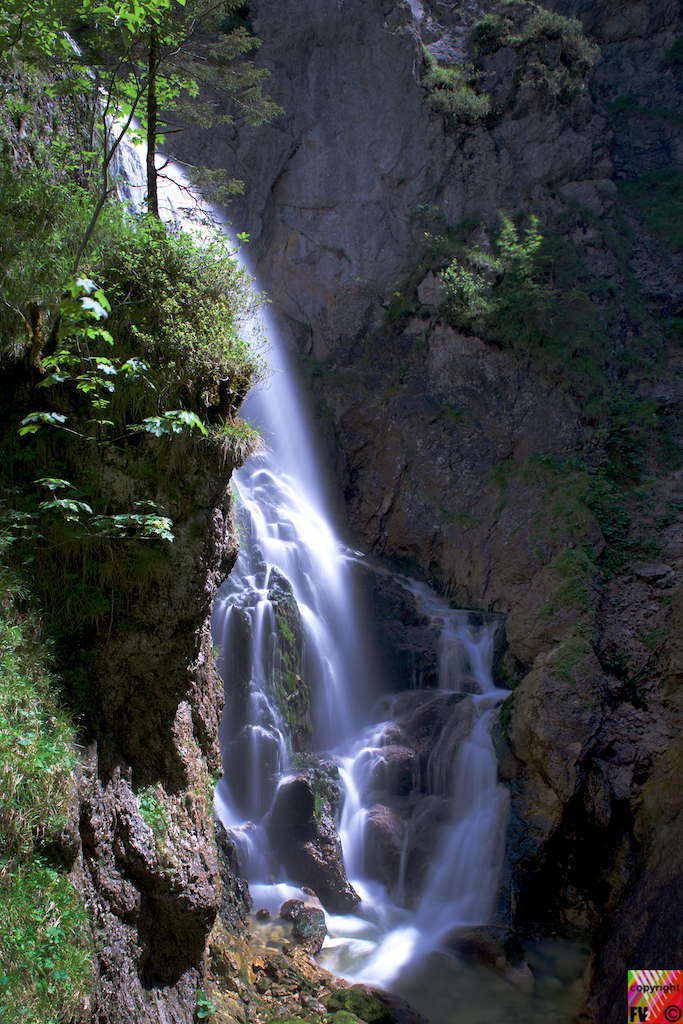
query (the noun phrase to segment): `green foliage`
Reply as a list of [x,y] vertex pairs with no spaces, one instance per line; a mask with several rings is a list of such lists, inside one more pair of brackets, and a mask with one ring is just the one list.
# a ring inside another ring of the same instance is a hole
[[163,801],[163,795],[159,786],[150,786],[138,793],[138,799],[141,816],[153,832],[158,845],[162,846],[167,839],[170,822],[169,813]]
[[[227,27],[225,16],[241,8],[240,0],[227,0],[217,5],[208,0],[118,0],[114,4],[93,0],[57,0],[56,5],[40,0],[29,5],[23,0],[2,0],[0,7],[0,54],[58,71],[71,93],[89,96],[93,111],[91,155],[97,157],[98,195],[74,261],[74,271],[78,268],[85,244],[99,218],[110,191],[109,170],[114,155],[127,129],[147,141],[151,153],[162,140],[169,113],[178,111],[181,124],[198,123],[207,128],[216,120],[213,106],[201,98],[200,89],[218,90],[231,97],[248,124],[259,125],[280,113],[280,109],[261,93],[261,86],[269,71],[255,68],[252,57],[260,42],[242,25]],[[149,211],[158,217],[157,186],[158,172],[152,159],[147,163]],[[216,173],[204,170],[197,173],[225,198],[238,189],[237,183],[219,184]],[[79,48],[74,47],[66,33],[68,28],[78,37]],[[140,130],[131,128],[134,114],[140,119]],[[100,125],[99,146],[94,146],[98,121]],[[233,123],[231,113],[221,119]],[[113,133],[111,123],[119,121]]]
[[543,241],[536,218],[532,217],[523,237],[507,216],[501,215],[502,227],[488,252],[478,245],[465,249],[460,257],[456,257],[445,270],[442,278],[445,295],[443,312],[452,325],[485,334],[487,325],[495,322],[498,335],[506,324],[508,337],[513,331],[515,340],[537,341],[539,320],[549,309],[552,292],[539,269],[539,251]]
[[426,71],[421,83],[428,91],[430,104],[437,110],[450,114],[458,121],[470,124],[485,117],[491,109],[488,96],[477,94],[475,87],[477,76],[471,65],[441,65],[425,47],[423,53]]
[[73,743],[73,725],[57,703],[54,681],[49,671],[49,651],[35,619],[20,609],[26,595],[5,565],[5,544],[0,545],[0,850],[0,913],[3,924],[0,934],[0,1018],[10,1024],[56,1024],[77,1009],[80,997],[89,986],[90,954],[87,941],[85,909],[67,876],[48,865],[41,851],[50,852],[64,829],[75,787],[76,758]]
[[203,421],[216,424],[235,414],[250,387],[265,379],[265,362],[243,338],[248,326],[255,322],[262,300],[251,288],[251,277],[236,263],[234,246],[222,235],[200,244],[189,235],[143,218],[126,245],[107,252],[100,262],[103,285],[113,307],[108,324],[118,349],[126,360],[135,359],[139,370],[137,378],[130,376],[113,405],[115,422],[164,413],[170,407],[192,411]]
[[0,195],[0,225],[4,232],[0,266],[0,410],[0,521],[15,540],[15,559],[31,565],[55,636],[70,701],[81,710],[88,705],[89,675],[77,661],[91,645],[90,630],[111,625],[114,609],[123,612],[133,596],[158,583],[167,569],[162,551],[144,553],[144,546],[174,539],[173,525],[165,509],[148,500],[114,508],[105,470],[109,456],[127,449],[135,457],[145,437],[151,481],[167,480],[176,469],[192,430],[195,454],[234,466],[261,443],[256,431],[235,415],[248,388],[264,376],[264,359],[243,340],[243,330],[257,312],[260,300],[250,289],[248,276],[234,261],[234,245],[221,238],[206,245],[146,217],[133,217],[114,206],[104,211],[91,240],[83,275],[70,280],[66,270],[74,253],[73,218],[82,210],[78,186],[56,192],[47,170],[29,166],[15,176],[10,159],[0,153],[0,173],[18,184],[18,197],[10,186]]
[[587,77],[600,58],[600,48],[584,36],[580,21],[550,11],[535,3],[505,0],[490,11],[474,26],[472,34],[472,51],[476,62],[480,64],[483,57],[504,46],[514,47],[520,59],[520,66],[516,75],[516,85],[524,78],[530,79],[560,101],[565,102],[585,89]]
[[618,181],[619,195],[640,214],[648,231],[661,240],[670,252],[683,252],[683,173],[672,168],[661,170],[644,172],[634,181]]
[[[578,19],[568,18],[537,5],[534,13],[513,43],[527,55],[527,63],[544,83],[552,95],[564,99],[569,99],[584,89],[587,76],[600,59],[600,48],[584,36],[581,23]],[[556,59],[550,56],[548,42],[557,41],[560,45]]]
[[0,957],[3,972],[0,976],[0,1015],[5,1024],[59,1024],[78,1010],[81,997],[89,988],[91,956],[85,935],[86,917],[84,906],[67,877],[37,859],[19,866],[9,865],[3,858],[0,862],[0,909],[3,925],[0,941]]
[[582,612],[590,611],[590,600],[589,583],[596,573],[595,567],[586,552],[577,548],[566,548],[555,557],[553,565],[562,581],[552,596],[552,602],[561,607],[568,607],[575,608]]
[[634,117],[644,120],[677,124],[683,124],[683,116],[677,111],[662,107],[651,107],[641,106],[639,98],[634,94],[630,93],[618,97],[606,107],[615,119],[622,119],[630,117]]
[[197,1021],[208,1021],[216,1011],[216,1006],[201,989],[197,989],[196,1002],[195,1017]]

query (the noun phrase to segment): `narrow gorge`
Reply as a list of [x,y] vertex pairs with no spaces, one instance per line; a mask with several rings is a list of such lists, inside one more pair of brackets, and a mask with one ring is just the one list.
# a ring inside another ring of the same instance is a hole
[[[0,34],[4,95],[0,393],[3,710],[3,881],[9,937],[0,940],[0,1015],[45,1024],[221,1023],[616,1024],[627,1017],[627,970],[683,970],[683,915],[677,903],[683,869],[683,217],[683,15],[678,0],[454,3],[449,0],[254,0],[227,4],[215,33],[237,39],[251,62],[242,104],[199,74],[162,147],[178,161],[232,181],[227,236],[193,235],[191,184],[157,155],[159,205],[191,206],[188,234],[140,213],[150,168],[124,141],[104,171],[103,213],[78,270],[68,275],[88,204],[78,198],[93,174],[98,98],[72,87],[63,66],[18,65]],[[51,910],[12,917],[34,868],[51,879]],[[89,10],[68,23],[72,48],[100,60],[84,25],[108,15]],[[29,788],[57,817],[22,818]],[[271,97],[262,117],[249,90],[258,79]],[[65,752],[43,771],[61,728]],[[198,30],[197,53],[211,55],[212,38]],[[261,322],[270,341],[267,363],[259,351]],[[14,682],[17,664],[38,695]],[[245,264],[269,305],[250,290]],[[2,5],[1,34],[15,15]]]

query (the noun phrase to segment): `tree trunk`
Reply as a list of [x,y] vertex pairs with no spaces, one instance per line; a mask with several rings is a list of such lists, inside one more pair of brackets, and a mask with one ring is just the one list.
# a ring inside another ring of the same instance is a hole
[[159,64],[158,41],[156,29],[152,29],[150,35],[149,64],[147,93],[147,198],[148,212],[159,219],[157,179],[155,160],[158,108],[156,85],[156,76]]

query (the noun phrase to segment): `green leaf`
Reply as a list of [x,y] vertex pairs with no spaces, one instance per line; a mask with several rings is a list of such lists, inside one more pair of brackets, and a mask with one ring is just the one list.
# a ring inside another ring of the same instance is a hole
[[67,421],[67,417],[59,413],[33,413],[23,419],[18,432],[22,436],[35,433],[44,425],[59,427]]
[[174,433],[181,434],[185,428],[191,429],[199,429],[203,435],[208,436],[208,431],[200,419],[195,413],[184,410],[173,410],[165,413],[161,416],[149,417],[143,420],[142,424],[131,426],[130,430],[147,432],[159,437]]
[[37,484],[44,486],[53,491],[63,488],[74,488],[74,485],[65,479],[46,477],[48,478],[40,478],[34,481]]
[[65,513],[76,515],[80,512],[84,512],[90,515],[94,514],[92,508],[86,503],[69,499],[56,499],[49,502],[40,502],[39,509],[47,511],[53,509],[58,509]]

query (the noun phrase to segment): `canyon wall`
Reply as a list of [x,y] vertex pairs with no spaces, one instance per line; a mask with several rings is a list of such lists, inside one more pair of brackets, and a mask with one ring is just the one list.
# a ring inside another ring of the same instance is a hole
[[[664,188],[683,168],[680,59],[681,11],[678,3],[574,3],[555,7],[584,25],[554,22],[530,3],[465,10],[449,4],[255,0],[248,15],[262,43],[258,60],[271,71],[271,92],[286,112],[270,127],[194,131],[175,143],[177,155],[227,170],[246,184],[229,213],[235,228],[251,235],[248,251],[291,351],[299,355],[349,536],[388,565],[429,580],[458,604],[507,614],[508,652],[502,669],[514,694],[505,702],[496,735],[501,771],[514,799],[508,854],[517,921],[596,937],[585,1021],[615,1021],[624,967],[680,965],[680,924],[667,893],[680,827],[674,790],[675,737],[681,726],[679,585],[683,577],[681,445],[681,245],[643,211],[642,188]],[[500,253],[500,210],[517,219],[520,242],[534,217],[550,254],[536,282],[548,304],[541,329],[517,336],[503,320],[459,321],[445,301],[443,274],[455,262]],[[464,97],[446,110],[423,81],[431,60],[452,68],[470,62]],[[553,335],[554,303],[563,327]]]

